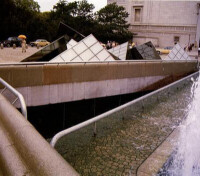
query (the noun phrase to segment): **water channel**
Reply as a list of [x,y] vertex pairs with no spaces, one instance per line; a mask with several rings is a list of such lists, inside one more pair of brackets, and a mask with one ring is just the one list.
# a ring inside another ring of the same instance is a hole
[[136,175],[137,169],[142,163],[171,133],[188,115],[191,103],[193,100],[193,95],[191,91],[194,87],[191,80],[180,88],[173,88],[172,92],[164,91],[152,97],[128,107],[124,110],[113,114],[106,118],[97,122],[97,135],[93,137],[93,125],[90,125],[68,135],[61,139],[56,146],[56,148],[61,155],[77,170],[80,175],[89,176],[102,175],[106,176],[129,175]]
[[163,170],[162,168],[159,176],[199,176],[200,174],[200,120],[200,88],[199,83],[200,85],[200,81],[198,78],[194,83],[190,90],[190,96],[192,100],[188,106],[188,113],[186,118],[180,126],[180,134],[179,138],[177,142],[177,149],[174,154],[165,165]]

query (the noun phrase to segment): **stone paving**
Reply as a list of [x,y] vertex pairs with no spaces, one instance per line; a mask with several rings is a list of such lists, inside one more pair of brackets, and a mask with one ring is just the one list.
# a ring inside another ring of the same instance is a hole
[[26,53],[22,53],[22,49],[21,47],[17,47],[16,49],[11,48],[7,48],[5,47],[4,49],[0,49],[0,63],[18,62],[19,62],[29,56],[38,51],[39,50],[35,47],[28,47],[28,50],[27,48]]
[[190,91],[190,86],[180,90],[173,95],[170,95],[167,99],[166,97],[161,101],[159,98],[159,102],[155,104],[150,104],[150,106],[141,111],[135,111],[135,107],[129,108],[131,113],[127,112],[124,117],[123,112],[116,113],[109,117],[98,122],[97,125],[97,136],[93,137],[93,125],[91,125],[64,137],[60,140],[56,146],[56,148],[61,154],[77,171],[80,175],[87,176],[132,176],[136,175],[136,170],[140,165],[168,136],[187,114],[188,106],[191,100]]

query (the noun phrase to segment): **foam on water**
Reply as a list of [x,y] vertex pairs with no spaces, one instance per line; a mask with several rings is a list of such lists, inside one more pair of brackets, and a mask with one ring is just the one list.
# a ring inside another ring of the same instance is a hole
[[172,164],[169,168],[167,172],[168,174],[166,175],[175,176],[195,176],[200,175],[200,85],[199,87],[200,82],[199,77],[194,83],[191,89],[191,95],[193,99],[193,100],[188,108],[189,108],[188,115],[185,121],[180,127],[181,131],[179,141],[178,139],[178,144],[177,151],[174,157],[173,158]]

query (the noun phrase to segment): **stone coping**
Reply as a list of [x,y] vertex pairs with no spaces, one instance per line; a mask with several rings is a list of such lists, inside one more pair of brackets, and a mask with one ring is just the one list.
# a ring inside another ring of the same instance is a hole
[[167,161],[173,152],[176,146],[178,137],[179,137],[180,131],[180,127],[177,127],[168,137],[166,140],[164,140],[162,144],[146,159],[140,166],[137,171],[137,176],[155,176]]
[[[0,66],[0,77],[3,79],[15,88],[22,87],[40,86],[47,85],[69,83],[76,83],[98,81],[122,79],[155,76],[171,76],[173,77],[184,76],[197,71],[197,61],[189,62],[184,62],[180,61],[174,62],[168,61],[170,62],[160,61],[154,62],[148,61],[144,62],[138,61],[137,62],[105,63],[90,63],[66,64],[36,65],[20,65]],[[0,88],[4,88],[1,86],[0,84]]]
[[77,176],[79,175],[49,144],[37,131],[21,114],[18,110],[13,107],[1,94],[0,96],[0,140],[1,138],[0,147],[0,175],[11,176],[20,176],[25,175],[30,176],[34,175],[41,176],[53,176],[57,175],[62,176]]

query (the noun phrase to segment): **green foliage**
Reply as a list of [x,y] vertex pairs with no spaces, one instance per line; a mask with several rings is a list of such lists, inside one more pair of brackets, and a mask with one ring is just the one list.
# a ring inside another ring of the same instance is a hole
[[34,40],[38,38],[45,38],[50,41],[56,39],[57,31],[58,26],[61,21],[67,24],[86,36],[92,33],[101,41],[106,42],[107,40],[111,40],[119,42],[123,42],[128,40],[132,38],[132,34],[128,30],[129,25],[126,21],[128,14],[123,7],[120,7],[115,4],[110,4],[105,7],[95,14],[93,13],[94,5],[89,3],[85,0],[72,2],[68,2],[65,0],[60,0],[53,8],[50,12],[40,12],[40,7],[36,1],[32,0],[0,0],[0,19],[1,23],[0,34],[0,41],[11,36],[17,36],[21,34],[27,35],[28,40]]
[[13,2],[17,8],[23,9],[29,11],[35,12],[39,12],[40,7],[38,3],[33,0],[13,0]]
[[85,18],[87,20],[92,20],[93,16],[93,12],[94,6],[93,4],[90,4],[86,1],[88,0],[82,0],[84,1],[79,1],[78,4],[76,12],[76,16],[79,17]]
[[101,37],[105,40],[112,40],[120,42],[120,43],[131,39],[132,37],[132,32],[131,34],[128,30],[129,25],[126,20],[129,14],[125,11],[124,7],[120,6],[119,6],[115,3],[113,3],[106,6],[96,13],[96,18],[98,22],[101,26],[101,30],[105,32],[102,33],[105,34]]
[[36,18],[39,13],[39,7],[38,3],[32,0],[1,0],[0,5],[0,19],[2,27],[0,29],[0,34],[1,32],[0,39],[1,40],[7,38],[10,36],[17,36],[21,34],[24,34],[28,36],[32,36],[28,29],[30,24],[35,21],[37,24],[38,19],[36,19]]

